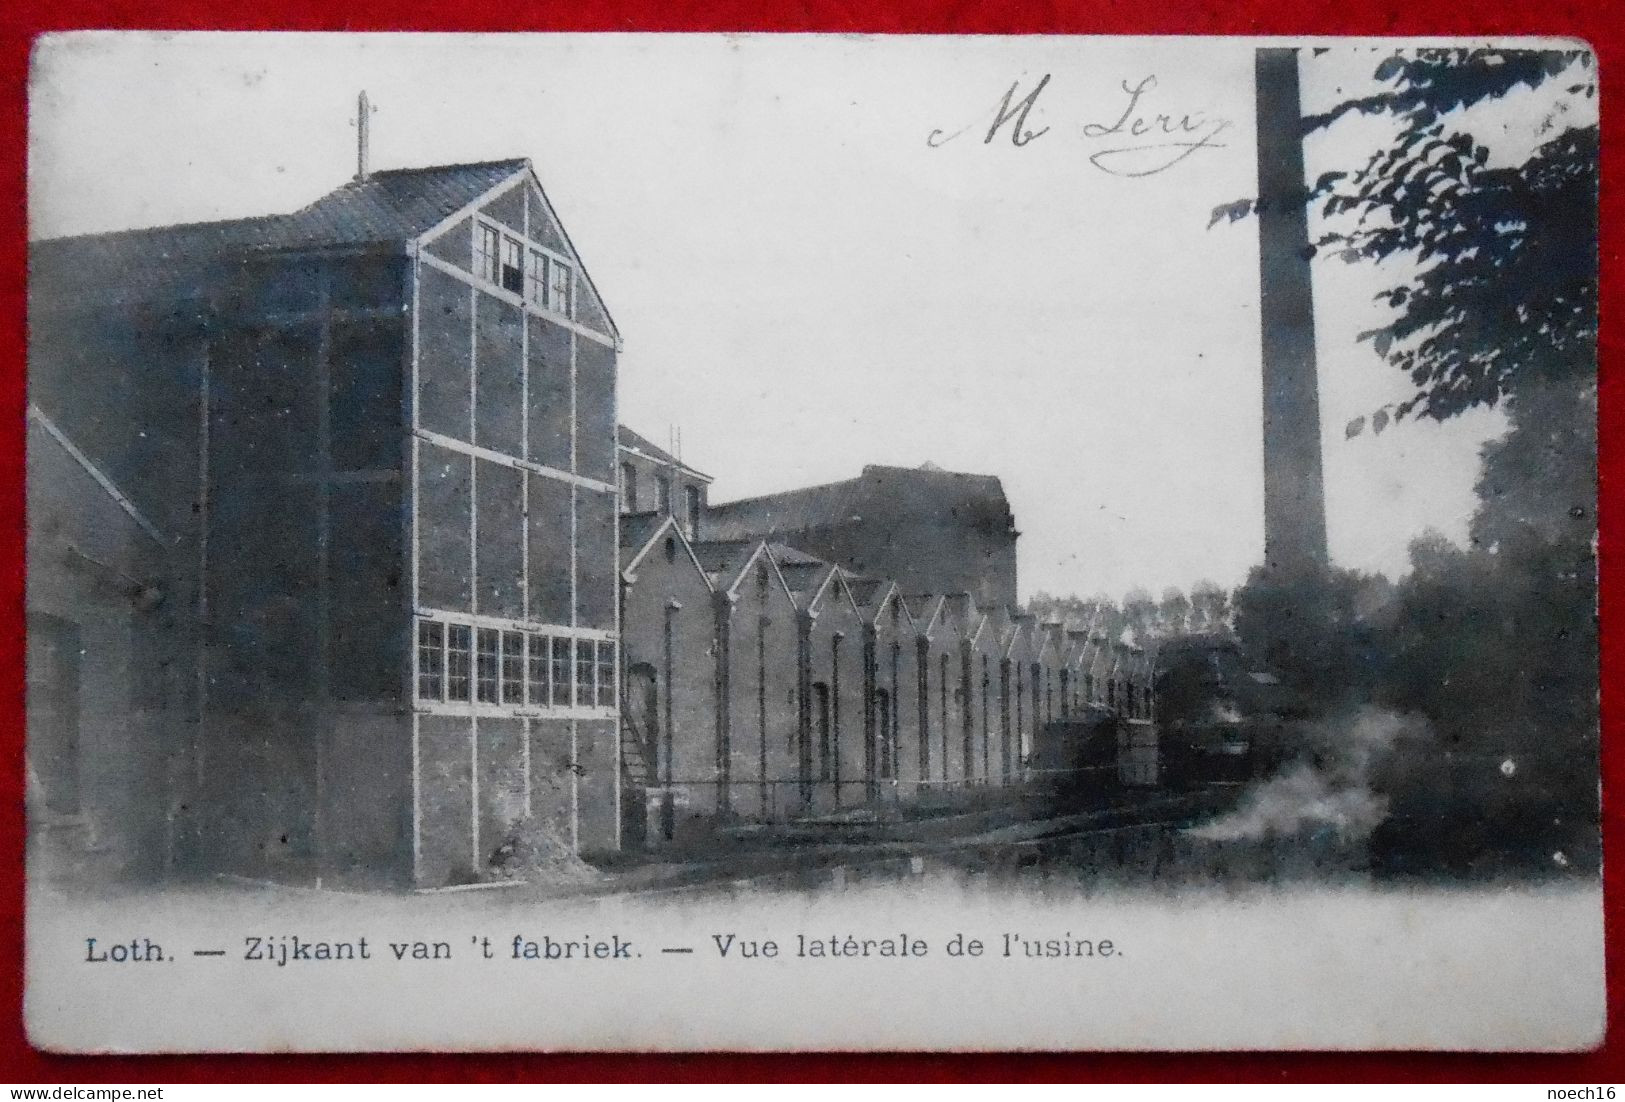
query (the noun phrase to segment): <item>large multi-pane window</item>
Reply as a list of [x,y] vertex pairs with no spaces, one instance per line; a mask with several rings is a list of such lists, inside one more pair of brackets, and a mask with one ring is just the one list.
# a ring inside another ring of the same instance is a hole
[[476,659],[476,696],[479,703],[499,703],[498,679],[499,673],[500,633],[497,629],[481,628],[476,631],[477,648]]
[[473,703],[511,708],[615,707],[617,699],[617,644],[614,640],[589,639],[502,627],[488,627],[421,617],[416,622],[416,699],[421,702]]
[[525,703],[525,643],[523,633],[516,631],[504,631],[502,635],[501,678],[501,703],[509,705],[521,705]]
[[417,654],[418,658],[417,677],[417,694],[420,699],[441,700],[444,696],[445,662],[445,624],[431,620],[419,620],[418,627]]

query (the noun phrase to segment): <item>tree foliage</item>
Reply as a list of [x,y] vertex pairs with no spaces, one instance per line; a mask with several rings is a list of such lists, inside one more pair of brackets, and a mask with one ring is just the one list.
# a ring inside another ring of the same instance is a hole
[[[1595,98],[1595,67],[1589,52],[1438,48],[1387,57],[1375,69],[1379,89],[1305,120],[1305,133],[1334,127],[1350,116],[1377,116],[1393,122],[1395,138],[1355,166],[1323,174],[1303,197],[1323,218],[1314,249],[1365,264],[1400,258],[1402,276],[1376,296],[1396,313],[1390,322],[1361,334],[1388,363],[1405,373],[1416,390],[1408,399],[1373,413],[1369,425],[1378,433],[1393,419],[1416,415],[1442,420],[1475,406],[1494,405],[1523,387],[1571,379],[1591,372],[1597,343],[1597,124],[1569,125],[1570,101]],[[1489,141],[1471,132],[1470,110],[1513,95],[1538,92],[1550,106],[1542,124],[1545,139],[1527,156],[1500,163]],[[1217,207],[1212,222],[1240,220],[1257,209],[1252,200]],[[1358,435],[1368,423],[1364,416],[1349,423],[1347,435]]]
[[1231,613],[1230,592],[1208,579],[1194,583],[1189,593],[1176,586],[1165,587],[1160,599],[1154,599],[1147,588],[1133,587],[1120,602],[1100,593],[1090,598],[1039,592],[1028,600],[1026,610],[1042,621],[1061,621],[1078,628],[1086,628],[1109,639],[1144,644],[1188,634],[1220,633],[1229,631]]
[[[1331,711],[1358,701],[1427,717],[1437,742],[1400,751],[1382,776],[1394,811],[1386,842],[1432,863],[1479,867],[1485,856],[1522,847],[1535,861],[1595,862],[1597,750],[1596,526],[1597,126],[1574,122],[1570,103],[1595,96],[1594,62],[1585,52],[1439,49],[1386,58],[1375,70],[1380,91],[1348,100],[1305,122],[1306,131],[1333,127],[1354,114],[1392,120],[1394,139],[1306,190],[1324,225],[1315,246],[1360,264],[1398,259],[1396,280],[1377,296],[1394,311],[1391,322],[1361,335],[1387,364],[1406,373],[1415,390],[1409,399],[1350,423],[1349,437],[1411,415],[1443,420],[1477,406],[1503,405],[1509,429],[1485,447],[1467,548],[1430,533],[1411,544],[1411,569],[1394,587],[1336,568],[1289,577],[1257,570],[1236,596],[1235,624],[1244,645]],[[1475,134],[1473,109],[1516,94],[1544,107],[1541,138],[1523,154],[1493,151],[1495,134]],[[1214,220],[1243,218],[1254,208],[1246,202],[1215,210]]]

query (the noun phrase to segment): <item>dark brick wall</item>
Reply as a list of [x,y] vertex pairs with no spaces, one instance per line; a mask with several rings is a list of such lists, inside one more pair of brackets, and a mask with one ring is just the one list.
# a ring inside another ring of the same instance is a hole
[[418,585],[421,605],[455,611],[469,611],[472,606],[472,582],[470,571],[474,460],[468,456],[425,442],[418,444],[417,501]]
[[[654,742],[658,781],[676,789],[674,820],[676,834],[685,834],[689,819],[714,816],[721,805],[718,786],[722,782],[717,739],[716,680],[716,625],[711,588],[677,535],[668,535],[657,542],[637,566],[635,582],[625,586],[622,635],[630,696],[643,736]],[[658,819],[650,823],[649,838],[659,839],[662,825]],[[651,677],[655,688],[652,695],[646,690]]]
[[409,882],[411,870],[411,718],[396,712],[343,711],[334,715],[323,757],[327,776],[323,797],[323,817],[327,867],[342,870],[359,867],[401,883]]
[[1013,519],[996,478],[871,465],[856,479],[823,490],[827,501],[815,507],[813,517],[805,516],[793,492],[782,516],[774,516],[773,498],[719,505],[714,523],[730,538],[749,535],[774,539],[868,577],[894,579],[907,594],[970,593],[980,608],[1011,606],[1017,602],[1017,537]]
[[525,415],[523,380],[523,340],[524,316],[519,307],[492,296],[482,295],[476,299],[475,351],[476,445],[516,457],[524,457],[522,437]]
[[566,845],[574,840],[573,820],[575,775],[573,765],[571,721],[558,719],[529,720],[532,820]]
[[617,724],[610,720],[581,720],[576,723],[576,749],[575,762],[579,769],[577,801],[578,814],[577,837],[579,851],[586,857],[606,855],[619,851],[620,846],[618,745]]
[[1003,728],[1004,701],[1001,690],[1001,660],[999,634],[992,624],[986,624],[971,646],[971,676],[974,701],[971,775],[980,783],[995,783],[1002,777],[1001,736]]
[[916,733],[917,693],[914,634],[910,620],[902,611],[900,599],[892,598],[872,618],[872,689],[865,739],[866,765],[874,775],[873,797],[890,800],[901,797],[905,768],[917,774],[918,758]]
[[530,567],[528,578],[530,593],[530,615],[533,621],[561,625],[570,623],[571,609],[570,547],[573,492],[569,485],[555,479],[532,475],[527,480]]
[[[813,707],[808,733],[815,787],[815,810],[828,811],[864,802],[864,646],[862,622],[842,590],[832,586],[807,632],[810,694]],[[823,694],[818,685],[827,686],[829,701],[829,724],[823,722]]]
[[560,470],[570,470],[574,436],[571,402],[571,332],[560,325],[532,315],[527,322],[530,328],[529,343],[529,458],[534,462]]
[[797,745],[797,615],[793,603],[764,556],[759,569],[743,581],[728,616],[728,728],[736,813],[749,818],[784,818],[795,810],[799,783]]
[[473,851],[473,735],[471,721],[466,717],[423,715],[417,717],[419,774],[419,846],[418,883],[430,886],[469,882],[476,878]]
[[929,721],[928,765],[925,780],[938,786],[963,780],[963,726],[962,647],[960,634],[952,624],[939,624],[930,635],[926,652],[926,668],[924,678]]
[[[478,611],[483,615],[522,619],[524,615],[525,496],[523,471],[485,460],[475,460],[477,513],[476,566],[478,585]],[[557,570],[556,563],[546,563],[549,573]]]
[[164,867],[173,842],[166,813],[180,801],[195,725],[190,722],[191,681],[182,662],[182,640],[170,623],[175,607],[146,608],[119,574],[152,582],[166,592],[166,602],[183,600],[166,579],[171,568],[161,547],[137,526],[44,429],[31,423],[28,432],[28,711],[30,722],[26,752],[33,779],[28,795],[31,812],[79,810],[93,825],[103,856],[117,871],[153,875]]
[[508,190],[481,209],[484,215],[510,228],[517,234],[523,233],[528,187],[522,184]]
[[[639,453],[623,450],[619,453],[621,465],[630,467],[635,473],[633,479],[636,501],[622,501],[622,512],[649,512],[659,509],[659,480],[663,477],[669,479],[671,484],[671,513],[688,531],[687,492],[692,487],[699,496],[701,514],[698,534],[692,538],[705,539],[704,513],[708,499],[709,487],[704,481],[687,474],[681,469]],[[624,475],[617,474],[621,484],[626,484]]]
[[335,676],[330,679],[331,696],[338,702],[394,702],[400,698],[402,671],[407,660],[407,634],[401,630],[405,561],[401,520],[402,498],[399,482],[364,482],[334,486],[330,504],[335,521],[330,538],[326,586],[331,595],[330,660]]
[[526,200],[529,205],[529,221],[531,237],[550,249],[560,252],[566,252],[566,246],[561,231],[548,214],[539,198],[530,189],[526,188]]
[[578,626],[609,630],[615,628],[617,519],[615,498],[612,492],[578,488],[575,495],[577,517],[576,526],[576,563],[577,569],[576,614]]
[[470,269],[473,243],[473,218],[465,218],[427,245],[427,252],[466,271]]
[[498,848],[512,839],[515,826],[525,818],[525,721],[520,719],[482,717],[478,723],[479,850],[484,865],[489,868]]
[[418,420],[425,429],[466,442],[470,436],[471,327],[473,311],[473,292],[468,285],[425,264],[419,268],[418,367]]
[[576,337],[576,423],[578,436],[576,444],[577,474],[613,484],[616,476],[617,433],[615,395],[616,373],[616,354],[614,350],[588,338]]

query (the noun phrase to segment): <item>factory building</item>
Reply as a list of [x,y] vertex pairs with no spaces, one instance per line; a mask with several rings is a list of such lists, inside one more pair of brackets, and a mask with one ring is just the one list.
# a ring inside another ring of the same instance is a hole
[[[301,868],[356,870],[428,885],[474,880],[522,821],[543,818],[586,853],[619,848],[616,357],[620,337],[528,162],[516,160],[363,174],[294,214],[36,242],[30,256],[30,383],[45,435],[29,451],[33,525],[52,546],[31,549],[36,578],[63,555],[87,557],[164,595],[157,613],[130,602],[126,658],[165,654],[163,673],[122,676],[144,708],[165,714],[156,749],[133,736],[103,755],[103,769],[164,775],[139,802],[167,824],[168,863],[287,877]],[[99,634],[107,599],[84,574],[75,584],[29,591],[42,640]],[[42,652],[36,700],[77,694],[82,745],[124,705]],[[94,547],[76,514],[108,497],[147,521],[127,552]],[[75,460],[96,491],[47,477],[55,447]],[[150,830],[110,803],[93,812],[121,835]],[[43,785],[66,791],[58,767]]]
[[621,513],[650,512],[672,516],[677,519],[686,537],[692,541],[700,538],[699,527],[708,507],[708,494],[711,477],[686,466],[675,456],[623,425],[618,428],[618,488]]
[[1000,480],[993,476],[949,472],[930,464],[917,468],[866,465],[858,478],[714,505],[706,512],[706,539],[762,538],[789,545],[865,576],[896,580],[906,593],[969,593],[984,607],[1014,606],[1017,602],[1016,543],[1019,535]]
[[227,871],[286,882],[450,886],[486,880],[529,832],[543,831],[586,857],[687,843],[728,827],[941,803],[1024,781],[1038,728],[1077,709],[1079,676],[1125,714],[1149,698],[1150,668],[1100,638],[1082,641],[1016,612],[1015,522],[997,477],[872,465],[850,481],[711,506],[710,477],[617,421],[618,330],[528,160],[367,172],[292,214],[34,242],[30,251],[29,564],[29,801],[36,831],[84,864],[133,873]]

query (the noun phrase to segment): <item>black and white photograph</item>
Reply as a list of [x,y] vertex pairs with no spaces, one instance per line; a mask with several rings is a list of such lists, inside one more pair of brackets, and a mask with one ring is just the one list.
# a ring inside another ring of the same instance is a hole
[[1580,40],[967,36],[70,32],[37,41],[28,92],[26,1024],[33,1044],[57,1052],[434,1051],[1584,1050],[1604,1034],[1597,615],[1598,75]]

